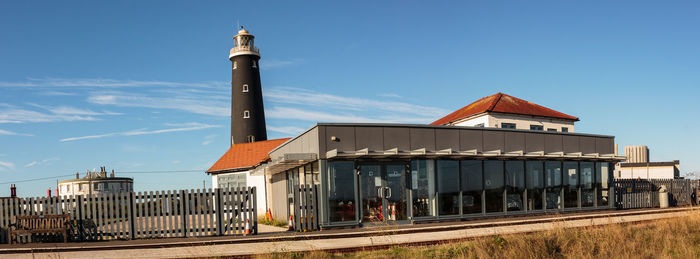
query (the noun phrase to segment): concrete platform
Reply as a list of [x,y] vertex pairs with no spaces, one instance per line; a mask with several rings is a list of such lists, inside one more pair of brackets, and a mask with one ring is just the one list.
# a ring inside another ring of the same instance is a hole
[[349,229],[302,233],[291,232],[262,234],[249,237],[225,237],[192,239],[192,238],[120,241],[86,243],[50,244],[4,245],[0,247],[0,258],[54,258],[58,257],[79,258],[168,258],[230,256],[241,256],[266,253],[300,251],[337,250],[365,247],[418,244],[452,241],[491,235],[541,231],[559,227],[575,227],[592,226],[630,222],[640,222],[672,217],[676,217],[699,212],[691,208],[675,208],[671,209],[659,209],[616,211],[599,211],[595,212],[531,217],[503,218],[496,219],[400,226],[386,226],[371,228]]

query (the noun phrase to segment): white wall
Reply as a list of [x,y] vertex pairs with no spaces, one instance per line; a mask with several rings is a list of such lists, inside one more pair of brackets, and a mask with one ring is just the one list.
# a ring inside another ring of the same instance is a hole
[[551,118],[535,117],[529,116],[511,115],[488,113],[466,119],[466,120],[456,122],[454,125],[459,126],[472,126],[483,123],[487,127],[492,127],[501,128],[501,123],[512,123],[516,124],[516,129],[529,130],[531,125],[538,125],[543,126],[543,130],[545,131],[549,128],[555,129],[559,132],[561,132],[562,127],[567,127],[569,132],[575,132],[574,126],[574,122],[570,121]]
[[267,202],[265,190],[265,183],[264,176],[254,176],[250,175],[251,171],[242,171],[240,172],[212,175],[212,188],[218,188],[219,182],[217,177],[221,177],[228,176],[238,174],[246,174],[246,183],[247,187],[256,187],[257,213],[259,215],[264,215],[267,211]]
[[620,167],[620,178],[637,179],[637,178],[644,179],[674,179],[674,166],[664,166],[662,167]]

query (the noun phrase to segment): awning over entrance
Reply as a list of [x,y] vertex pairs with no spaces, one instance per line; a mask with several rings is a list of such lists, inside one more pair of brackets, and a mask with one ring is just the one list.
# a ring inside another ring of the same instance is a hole
[[262,175],[266,172],[270,174],[275,174],[281,172],[312,162],[318,159],[317,154],[313,153],[286,153],[282,157],[274,158],[266,164],[260,166],[253,170],[252,169],[251,175]]
[[335,158],[346,158],[350,159],[361,158],[409,158],[414,157],[437,158],[444,157],[455,158],[478,157],[487,158],[505,158],[554,159],[558,158],[577,159],[589,159],[612,160],[619,161],[626,160],[626,157],[613,154],[604,154],[594,153],[584,154],[580,152],[574,153],[555,152],[551,153],[545,153],[544,151],[530,152],[519,151],[503,152],[500,150],[496,150],[481,152],[474,150],[457,151],[451,149],[447,149],[435,151],[428,151],[424,148],[408,151],[400,151],[396,148],[380,151],[365,149],[351,151],[339,151],[336,149],[331,150],[326,153],[326,158],[330,159]]

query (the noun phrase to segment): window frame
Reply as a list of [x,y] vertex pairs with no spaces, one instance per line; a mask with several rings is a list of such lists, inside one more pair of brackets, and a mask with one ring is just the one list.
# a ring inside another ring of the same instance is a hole
[[249,119],[250,117],[250,111],[248,110],[244,110],[243,113],[243,118],[245,119]]

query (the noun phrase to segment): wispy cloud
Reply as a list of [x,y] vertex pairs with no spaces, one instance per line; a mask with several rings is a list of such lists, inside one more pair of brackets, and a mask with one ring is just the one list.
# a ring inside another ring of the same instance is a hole
[[6,135],[23,136],[34,136],[30,134],[18,133],[1,129],[0,130],[0,135]]
[[54,158],[50,158],[38,161],[34,161],[29,163],[25,165],[26,168],[31,167],[48,163],[52,161],[57,161],[61,159],[55,157]]
[[217,135],[215,134],[210,134],[212,135],[207,135],[204,139],[204,141],[200,144],[204,146],[211,144],[215,139]]
[[279,127],[271,126],[267,126],[267,130],[277,132],[286,134],[292,136],[297,135],[305,130],[305,129],[297,127],[289,126],[283,126]]
[[403,97],[397,94],[393,93],[384,93],[376,95],[380,97],[397,98],[403,98]]
[[261,69],[269,69],[283,67],[301,64],[305,63],[306,62],[302,59],[281,60],[275,59],[272,59],[268,60],[261,60],[260,65]]
[[49,122],[72,121],[94,121],[99,120],[98,116],[115,115],[122,115],[119,113],[106,111],[102,112],[97,112],[87,109],[83,109],[67,106],[62,106],[54,107],[30,103],[27,105],[44,110],[33,110],[13,105],[6,105],[0,106],[0,123],[32,123]]
[[222,127],[219,125],[214,125],[198,123],[188,123],[184,124],[170,124],[173,125],[188,125],[184,127],[171,128],[156,130],[138,129],[129,131],[121,132],[108,133],[104,134],[92,135],[60,139],[60,142],[67,142],[80,140],[101,138],[119,136],[132,136],[149,135],[166,133],[177,132],[191,131],[207,129],[211,128]]
[[379,111],[384,112],[401,113],[418,115],[432,118],[446,114],[447,110],[404,102],[391,101],[362,98],[348,97],[316,92],[298,88],[284,87],[269,89],[263,94],[269,101],[278,103],[313,106],[329,108],[350,111],[370,111],[375,112]]
[[13,163],[4,161],[0,161],[0,171],[3,171],[14,170],[15,166]]
[[27,78],[27,80],[20,82],[14,82],[0,81],[0,87],[67,87],[90,88],[111,88],[134,87],[189,87],[210,88],[214,88],[223,84],[225,85],[225,82],[200,82],[194,83],[150,80],[122,80],[112,79],[90,78],[79,79],[63,78]]
[[229,103],[221,100],[211,100],[205,96],[180,96],[156,97],[144,95],[130,94],[119,92],[96,94],[88,97],[87,101],[94,104],[118,106],[119,107],[134,107],[160,109],[171,109],[184,111],[197,114],[217,116],[229,116],[230,112]]

